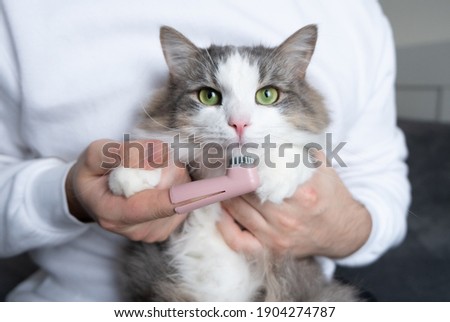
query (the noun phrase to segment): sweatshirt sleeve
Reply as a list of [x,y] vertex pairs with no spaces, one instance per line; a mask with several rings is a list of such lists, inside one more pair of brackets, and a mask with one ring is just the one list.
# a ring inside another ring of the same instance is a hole
[[64,185],[66,174],[71,165],[55,158],[34,159],[21,138],[21,115],[22,109],[20,75],[20,70],[6,15],[4,9],[0,3],[0,136],[2,140],[0,147],[0,257],[11,256],[35,248],[63,243],[79,235],[86,230],[88,226],[81,223],[71,216],[67,206]]
[[410,186],[407,177],[407,167],[405,163],[407,151],[403,134],[396,123],[395,88],[395,54],[392,34],[388,21],[379,9],[378,19],[376,23],[374,38],[374,46],[377,50],[373,67],[367,71],[365,76],[370,89],[356,121],[347,134],[347,144],[341,155],[347,166],[338,170],[340,175],[355,199],[364,204],[372,217],[372,230],[368,240],[363,247],[350,256],[337,261],[338,264],[352,266],[369,264],[377,259],[390,248],[399,244],[403,239],[406,233],[406,221],[410,199]]

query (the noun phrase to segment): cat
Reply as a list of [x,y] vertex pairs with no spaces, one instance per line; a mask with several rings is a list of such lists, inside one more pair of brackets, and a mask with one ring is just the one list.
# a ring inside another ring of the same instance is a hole
[[[212,142],[223,149],[221,167],[205,167],[205,150],[197,149],[193,155],[181,154],[182,161],[186,163],[193,181],[223,175],[226,170],[226,162],[230,157],[229,144],[240,147],[253,143],[252,154],[258,158],[258,171],[261,183],[255,193],[261,201],[281,202],[292,195],[299,186],[311,177],[315,169],[305,165],[310,155],[304,150],[308,143],[321,143],[324,132],[329,123],[329,115],[321,95],[306,82],[305,75],[316,45],[318,30],[316,25],[308,25],[297,31],[278,47],[213,45],[208,48],[199,48],[177,30],[165,26],[160,28],[160,40],[169,71],[169,83],[151,100],[135,132],[138,138],[165,138],[168,142],[176,135],[183,139],[192,138],[202,147]],[[218,203],[191,212],[183,224],[164,242],[151,244],[132,242],[125,259],[126,291],[130,300],[139,301],[357,301],[358,297],[355,289],[324,277],[320,266],[314,257],[299,259],[289,255],[279,255],[267,250],[261,255],[249,256],[234,251],[228,247],[215,225],[221,215],[221,208]],[[110,188],[115,193],[130,196],[138,191],[154,187],[159,179],[160,172],[125,168],[116,168],[110,177]],[[262,149],[268,138],[277,146],[290,143],[289,149]],[[304,161],[290,167],[300,155]],[[139,179],[150,176],[149,181]]]

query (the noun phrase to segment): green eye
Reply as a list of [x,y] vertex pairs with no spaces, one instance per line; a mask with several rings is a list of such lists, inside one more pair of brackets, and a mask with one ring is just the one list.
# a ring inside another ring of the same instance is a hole
[[202,88],[198,93],[198,98],[201,103],[207,106],[213,106],[221,104],[221,94],[217,91],[211,88]]
[[256,92],[256,101],[258,104],[265,105],[271,105],[275,103],[278,100],[279,94],[278,90],[273,87],[269,86],[261,89]]

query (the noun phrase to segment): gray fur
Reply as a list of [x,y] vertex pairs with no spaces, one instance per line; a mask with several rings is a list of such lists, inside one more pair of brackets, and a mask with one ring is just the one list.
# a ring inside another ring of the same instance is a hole
[[[195,117],[199,107],[191,98],[202,87],[220,88],[216,76],[218,64],[236,51],[258,65],[261,85],[275,85],[287,95],[276,105],[281,114],[296,128],[313,133],[321,133],[329,123],[329,117],[320,94],[306,83],[305,73],[315,48],[317,37],[317,26],[309,25],[296,32],[277,48],[257,47],[212,46],[207,49],[198,48],[180,33],[169,27],[161,27],[161,42],[165,58],[169,67],[170,77],[167,86],[158,93],[148,107],[139,128],[150,133],[168,132],[175,129],[187,137],[191,133],[189,129],[191,118]],[[328,281],[324,278],[320,266],[313,258],[297,259],[290,256],[278,256],[268,253],[253,264],[264,276],[264,283],[251,300],[258,301],[351,301],[358,300],[356,289],[342,285],[335,281]],[[128,250],[125,270],[127,277],[127,293],[131,300],[148,301],[195,301],[188,291],[184,290],[165,250],[167,242],[155,244],[134,243]],[[202,177],[201,173],[193,175],[197,178]],[[224,144],[217,138],[217,143]]]
[[[357,291],[354,287],[342,284],[334,280],[327,281],[324,277],[320,267],[313,258],[297,259],[287,256],[277,256],[269,253],[256,264],[263,270],[264,278],[263,286],[253,295],[252,301],[280,302],[332,302],[359,301]],[[170,301],[196,301],[193,297],[189,295],[189,291],[185,290],[177,278],[177,273],[170,265],[170,260],[164,251],[165,243],[150,244],[140,243],[133,243],[127,250],[127,261],[125,266],[126,278],[126,291],[128,299],[134,301],[155,301],[159,302]]]
[[[305,81],[305,73],[313,52],[317,37],[317,26],[309,25],[296,32],[277,48],[271,48],[260,46],[249,47],[219,46],[213,45],[206,49],[198,48],[176,30],[168,27],[161,27],[161,42],[166,60],[169,67],[170,77],[167,87],[161,91],[148,107],[142,121],[139,126],[144,129],[154,132],[156,125],[155,120],[166,128],[175,128],[182,131],[185,126],[189,124],[189,118],[194,116],[199,107],[191,98],[192,93],[203,87],[221,88],[215,76],[218,64],[237,51],[243,56],[248,57],[250,62],[256,62],[259,66],[261,86],[275,84],[284,92],[288,94],[288,98],[275,105],[296,128],[314,133],[319,133],[325,129],[329,122],[329,117],[320,94]],[[303,46],[293,46],[297,43],[303,44]],[[186,137],[191,133],[185,133]]]

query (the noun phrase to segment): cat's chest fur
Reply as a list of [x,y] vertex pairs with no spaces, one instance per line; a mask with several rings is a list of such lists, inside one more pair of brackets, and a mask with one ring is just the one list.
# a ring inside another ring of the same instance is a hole
[[197,301],[249,301],[262,283],[262,274],[258,278],[256,268],[243,255],[233,251],[226,245],[215,225],[219,219],[221,210],[217,203],[192,212],[184,224],[182,233],[173,235],[169,241],[169,252],[172,258],[172,263],[179,273],[181,287]]
[[[167,242],[166,254],[171,258],[170,265],[176,270],[179,287],[195,301],[247,301],[252,300],[263,282],[265,272],[256,259],[250,259],[241,254],[234,251],[226,244],[216,225],[222,214],[221,205],[217,203],[196,210],[189,214],[180,230],[174,233]],[[256,193],[261,200],[279,203],[285,198],[290,197],[298,186],[311,176],[313,170],[304,166],[295,168],[283,167],[272,167],[262,162],[258,168],[258,173],[261,180],[261,184]],[[137,191],[155,187],[160,181],[160,170],[148,171],[139,169],[119,168],[112,173],[110,180],[110,187],[117,193],[133,194],[127,191]],[[278,157],[272,156],[271,162],[288,163],[293,159],[293,154],[303,152],[294,148],[290,153],[286,153],[284,157]]]
[[[182,162],[193,168],[197,163],[196,180],[217,176],[218,172],[206,162],[211,146],[215,156],[223,152],[219,158],[226,161],[234,154],[227,149],[232,146],[239,148],[244,156],[246,148],[251,148],[251,152],[259,161],[257,168],[261,184],[255,192],[261,202],[279,203],[292,196],[298,187],[312,176],[314,169],[305,148],[312,142],[317,148],[329,120],[321,96],[305,81],[305,72],[313,53],[317,37],[317,26],[311,25],[300,29],[279,46],[274,48],[259,46],[250,47],[212,46],[206,49],[199,48],[177,31],[166,27],[161,28],[161,42],[170,73],[169,82],[151,102],[140,122],[135,137],[142,139],[161,139],[170,142],[191,137],[199,148],[189,152],[174,151]],[[326,281],[317,263],[312,258],[302,259],[276,254],[269,250],[264,251],[265,256],[254,256],[250,258],[232,250],[225,242],[216,225],[223,214],[220,204],[214,204],[191,212],[179,229],[172,233],[168,241],[158,244],[133,243],[127,258],[128,291],[133,300],[158,301],[295,301],[342,300],[352,297],[352,293]],[[110,175],[109,185],[113,193],[129,197],[142,190],[155,188],[160,180],[161,170],[148,171],[140,169],[117,168]]]
[[[169,252],[173,260],[172,264],[177,268],[183,285],[199,301],[248,301],[253,299],[258,289],[262,286],[264,278],[263,268],[257,263],[257,259],[250,259],[230,249],[215,225],[222,214],[221,204],[214,204],[209,206],[193,211],[184,224],[181,232],[171,236]],[[256,193],[261,200],[278,203],[292,195],[298,186],[311,176],[312,170],[308,168],[301,169],[297,168],[271,168],[263,164],[257,169],[261,180],[261,186],[257,189]],[[286,162],[291,158],[286,156],[275,161]]]

